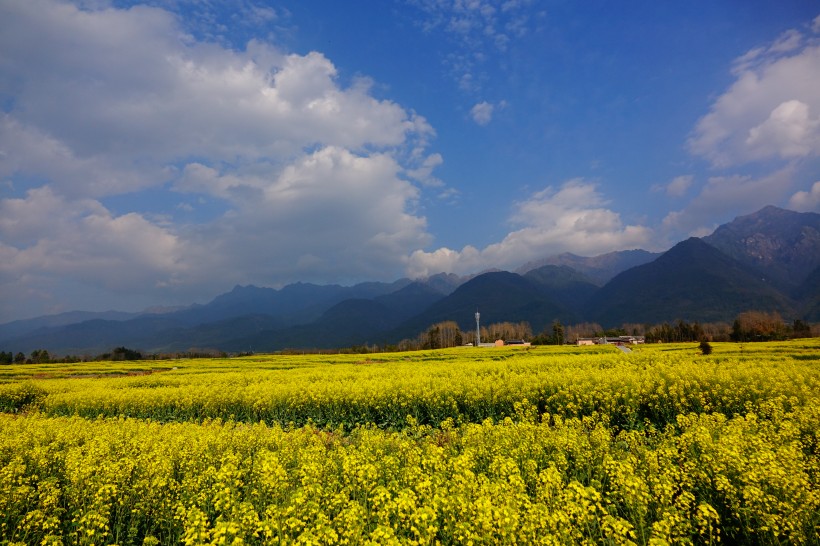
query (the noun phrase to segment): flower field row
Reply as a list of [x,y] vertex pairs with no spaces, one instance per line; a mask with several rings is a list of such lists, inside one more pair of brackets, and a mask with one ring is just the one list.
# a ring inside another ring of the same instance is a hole
[[540,422],[523,420],[429,428],[411,422],[401,433],[361,427],[346,435],[308,427],[288,432],[276,426],[217,422],[164,424],[131,419],[86,420],[78,417],[0,416],[0,535],[12,543],[39,544],[440,544],[718,543],[816,543],[820,524],[819,449],[820,406],[814,403],[785,414],[775,405],[764,419],[752,413],[729,420],[721,415],[682,415],[668,428],[615,432],[603,422],[590,418]]
[[[820,371],[815,360],[794,358],[798,350],[764,356],[728,354],[697,358],[690,344],[688,350],[664,351],[651,347],[632,354],[590,352],[580,349],[501,350],[454,350],[431,353],[388,355],[376,361],[341,355],[335,360],[317,356],[180,362],[171,370],[144,376],[31,379],[0,385],[0,411],[15,412],[27,406],[50,415],[78,415],[86,417],[131,417],[167,421],[217,419],[297,426],[308,424],[331,429],[373,424],[386,429],[401,430],[408,414],[422,424],[435,425],[449,418],[457,424],[515,417],[514,404],[526,398],[540,412],[567,418],[602,415],[614,426],[629,429],[642,427],[647,421],[661,427],[683,413],[719,412],[729,417],[755,409],[760,402],[778,398],[787,410],[820,392]],[[815,356],[820,349],[816,342],[813,347]]]

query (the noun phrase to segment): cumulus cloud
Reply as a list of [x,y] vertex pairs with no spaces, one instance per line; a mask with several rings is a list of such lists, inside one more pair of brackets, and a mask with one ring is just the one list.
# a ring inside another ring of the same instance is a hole
[[791,160],[820,154],[820,45],[816,39],[793,30],[786,33],[769,46],[754,49],[735,61],[733,72],[737,80],[713,104],[709,113],[699,120],[688,142],[689,149],[695,154],[707,158],[716,167],[728,167],[772,159]]
[[548,187],[532,195],[529,199],[517,203],[510,220],[521,228],[510,232],[502,241],[490,245],[481,250],[468,246],[459,251],[443,248],[431,252],[417,251],[410,256],[408,268],[411,275],[420,276],[441,271],[460,273],[489,268],[514,268],[529,260],[567,251],[583,255],[593,255],[617,249],[645,247],[651,244],[652,230],[642,225],[624,225],[619,214],[607,208],[607,202],[593,183],[580,179],[572,179],[558,188]]
[[789,203],[790,208],[802,212],[820,212],[820,181],[816,181],[808,191],[798,191],[790,198]]
[[473,121],[479,125],[485,126],[492,120],[494,109],[494,105],[484,101],[473,106],[470,112]]
[[236,283],[277,284],[284,281],[343,282],[384,277],[385,272],[402,273],[409,251],[431,243],[424,218],[408,212],[408,204],[417,201],[419,190],[401,176],[402,168],[390,154],[357,155],[341,147],[326,147],[304,156],[277,174],[272,169],[268,176],[227,173],[199,164],[188,164],[182,179],[188,190],[226,196],[233,205],[227,213],[212,222],[190,225],[164,225],[138,213],[114,214],[96,199],[67,199],[46,186],[29,190],[25,197],[0,200],[0,228],[4,235],[0,254],[4,258],[0,270],[0,292],[8,303],[36,289],[45,293],[67,280],[98,286],[100,293],[142,295],[146,304],[152,300],[185,302],[195,294],[213,294]]
[[[734,61],[732,71],[736,81],[712,104],[709,112],[699,120],[688,142],[689,151],[709,160],[714,168],[722,169],[726,174],[711,177],[692,200],[679,210],[668,213],[662,223],[662,229],[669,238],[708,234],[720,223],[770,204],[786,204],[798,210],[808,210],[816,205],[814,190],[794,192],[797,182],[820,154],[820,39],[815,18],[811,32],[805,33],[795,30],[786,31],[769,44],[754,48]],[[731,174],[743,166],[745,174]]]
[[223,266],[227,275],[235,263],[241,263],[243,271],[257,278],[332,279],[342,281],[358,278],[381,278],[385,271],[399,271],[403,258],[410,250],[429,243],[425,220],[406,211],[409,203],[415,201],[419,191],[399,176],[401,169],[394,159],[385,153],[359,157],[342,148],[326,147],[287,167],[278,178],[265,188],[260,198],[247,202],[237,214],[228,215],[219,222],[216,239],[209,237],[212,246],[218,249],[217,255],[225,258]]
[[173,278],[184,267],[177,260],[181,250],[178,237],[135,213],[114,215],[99,202],[91,199],[69,200],[56,194],[47,186],[28,191],[25,197],[0,201],[0,225],[4,234],[5,251],[11,259],[4,260],[0,266],[4,280],[17,279],[32,271],[55,276],[80,277],[86,282],[117,290],[129,290],[136,284],[154,285],[173,282]]
[[[255,40],[243,48],[226,48],[218,42],[201,41],[183,31],[174,13],[144,5],[121,10],[108,5],[47,0],[0,3],[0,102],[7,106],[0,116],[0,179],[13,186],[12,197],[1,200],[3,295],[54,291],[70,283],[140,296],[149,303],[190,301],[191,294],[215,293],[236,283],[279,284],[296,280],[341,281],[390,277],[401,272],[408,253],[430,243],[425,219],[415,211],[421,187],[443,187],[433,172],[444,158],[428,149],[435,132],[424,118],[392,101],[373,97],[370,80],[362,77],[343,87],[333,63],[321,53],[288,54]],[[166,210],[151,215],[134,210],[115,213],[104,203],[113,196],[138,195],[148,189],[168,203]],[[222,204],[211,215],[186,224],[175,222],[172,214],[193,214],[199,205],[199,195]],[[256,16],[269,19],[278,13],[257,11]],[[192,197],[180,207],[178,194]]]
[[764,122],[757,126],[750,129],[745,143],[754,156],[761,158],[777,155],[783,158],[796,158],[808,155],[816,150],[820,150],[820,131],[820,118],[815,119],[811,118],[808,105],[798,100],[791,100],[782,103],[775,108]]
[[[45,0],[2,4],[0,48],[5,54],[0,70],[14,105],[6,124],[31,141],[38,139],[44,144],[28,148],[48,148],[50,168],[58,169],[65,163],[81,178],[105,179],[97,184],[80,184],[91,195],[120,192],[123,185],[163,184],[163,176],[150,172],[139,181],[98,175],[97,165],[116,162],[119,169],[143,172],[191,156],[204,156],[213,161],[233,161],[274,157],[288,157],[315,143],[358,149],[404,145],[410,133],[433,132],[426,121],[390,101],[372,98],[366,79],[346,89],[338,86],[334,64],[320,53],[284,55],[266,45],[252,42],[245,51],[234,51],[192,41],[181,32],[171,14],[159,9],[143,7],[86,11],[72,5]],[[53,177],[55,184],[78,186],[72,177]]]

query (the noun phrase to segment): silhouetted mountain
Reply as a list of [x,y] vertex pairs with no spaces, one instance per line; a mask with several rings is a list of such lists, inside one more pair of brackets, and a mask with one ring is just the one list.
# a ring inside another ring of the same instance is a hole
[[567,266],[583,274],[593,283],[601,286],[620,273],[630,268],[650,262],[657,258],[660,254],[641,250],[625,250],[612,252],[592,257],[584,257],[569,253],[565,253],[530,262],[515,271],[522,275],[546,265]]
[[92,355],[108,351],[117,346],[126,345],[130,348],[153,349],[157,344],[157,340],[173,331],[182,329],[184,325],[165,315],[152,315],[124,321],[94,319],[74,324],[40,329],[21,336],[6,340],[3,344],[25,353],[44,348],[55,354]]
[[137,317],[141,313],[131,313],[115,311],[96,312],[72,311],[53,315],[48,315],[29,319],[12,321],[4,324],[0,324],[0,343],[8,339],[19,337],[44,328],[53,328],[95,319],[101,320],[122,321]]
[[229,350],[238,351],[251,347],[257,351],[270,351],[288,348],[330,348],[357,345],[375,341],[380,334],[387,330],[395,327],[403,321],[419,313],[445,296],[424,282],[414,282],[394,292],[371,299],[351,299],[342,301],[329,309],[317,320],[308,324],[292,326],[275,330],[268,330],[231,340],[223,345]]
[[600,288],[594,284],[583,274],[567,266],[546,265],[530,271],[523,276],[537,284],[548,298],[580,315],[586,301]]
[[192,325],[251,314],[264,314],[274,317],[286,325],[302,324],[316,320],[329,308],[346,299],[364,298],[369,299],[393,292],[411,283],[410,279],[401,279],[392,283],[365,282],[352,286],[328,285],[320,285],[299,282],[277,289],[252,286],[237,286],[229,292],[218,296],[208,304],[173,314],[180,322]]
[[[148,352],[169,351],[186,351],[191,348],[218,348],[227,341],[252,335],[260,330],[260,316],[265,317],[263,330],[280,329],[317,320],[329,308],[348,298],[370,298],[390,293],[411,284],[410,279],[401,279],[392,283],[361,283],[350,287],[301,283],[288,285],[279,290],[252,286],[239,286],[204,305],[195,305],[176,312],[140,315],[133,319],[114,321],[97,319],[30,331],[22,335],[10,336],[3,341],[3,345],[25,353],[44,347],[57,354],[92,354],[105,352],[117,346],[142,349]],[[246,331],[240,331],[244,323]]]
[[576,318],[571,311],[550,300],[534,282],[514,273],[506,272],[493,272],[480,275],[463,284],[448,296],[438,301],[420,314],[403,323],[384,337],[391,342],[396,342],[404,338],[413,338],[434,323],[445,321],[455,321],[463,331],[474,329],[474,313],[480,311],[482,324],[489,324],[506,321],[515,322],[528,321],[534,332],[538,332],[556,319],[566,322]]
[[792,305],[786,297],[761,280],[754,270],[727,256],[712,246],[697,238],[691,238],[676,245],[653,262],[630,269],[618,275],[598,291],[588,303],[586,316],[606,327],[618,326],[625,322],[656,323],[678,319],[703,322],[732,321],[738,313],[749,310],[778,311],[786,317],[793,315]]
[[375,301],[390,309],[394,317],[394,326],[420,313],[448,295],[453,291],[443,292],[437,289],[438,283],[415,282],[395,292],[377,297]]
[[244,336],[227,341],[222,345],[229,351],[253,350],[262,352],[280,350],[287,348],[325,348],[344,347],[361,344],[367,341],[367,334],[374,331],[380,331],[385,320],[389,320],[390,312],[386,307],[373,300],[361,299],[351,299],[340,303],[330,308],[318,319],[310,324],[296,325],[274,330],[265,330],[249,336]]
[[808,275],[820,265],[820,214],[808,212],[802,213],[782,209],[772,206],[768,206],[755,213],[739,217],[727,224],[722,225],[703,240],[734,259],[760,271],[768,283],[785,292],[792,291],[802,284]]
[[[283,327],[282,323],[269,315],[253,314],[199,325],[193,327],[168,330],[156,336],[152,344],[134,346],[148,352],[182,352],[213,349],[238,352],[254,351],[253,346],[236,346],[233,342],[238,338],[246,338],[251,337],[259,333],[278,329]],[[226,349],[230,345],[232,349]]]

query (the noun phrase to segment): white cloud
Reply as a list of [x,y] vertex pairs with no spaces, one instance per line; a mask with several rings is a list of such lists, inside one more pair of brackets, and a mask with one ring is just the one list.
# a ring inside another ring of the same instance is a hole
[[660,192],[660,191],[664,192],[671,197],[681,197],[686,194],[686,193],[691,186],[694,180],[693,175],[682,175],[675,178],[665,185],[660,184],[652,186],[652,191]]
[[16,280],[36,271],[39,277],[72,277],[110,289],[128,291],[137,286],[153,286],[172,283],[176,274],[184,268],[177,260],[181,250],[178,237],[134,212],[115,216],[97,201],[89,199],[69,200],[57,195],[48,186],[28,191],[24,198],[6,199],[0,201],[0,225],[4,234],[4,250],[11,259],[3,260],[0,269],[4,281]]
[[425,186],[432,187],[439,187],[443,186],[443,182],[431,174],[433,170],[444,163],[443,157],[436,152],[425,157],[417,168],[407,170],[406,173],[411,179],[416,180]]
[[88,154],[82,157],[66,143],[49,135],[33,125],[26,125],[7,114],[0,114],[0,178],[11,179],[19,174],[51,180],[66,194],[78,196],[97,196],[129,192],[161,184],[170,177],[168,171],[160,164],[148,164],[137,170],[128,161],[122,162],[103,154]]
[[820,181],[816,181],[808,191],[798,191],[789,199],[789,206],[794,210],[802,212],[820,212]]
[[[346,89],[338,86],[335,66],[319,52],[286,56],[264,44],[252,43],[242,52],[193,41],[180,31],[172,15],[162,10],[144,7],[87,11],[49,0],[34,0],[0,5],[0,51],[8,52],[0,66],[0,76],[6,83],[2,91],[14,98],[6,123],[24,135],[48,144],[51,169],[58,170],[63,166],[104,183],[82,185],[92,197],[122,191],[122,185],[162,184],[161,167],[190,156],[228,162],[274,157],[285,159],[316,143],[358,150],[366,147],[389,148],[404,145],[410,137],[433,133],[425,120],[389,101],[373,99],[366,79]],[[96,175],[98,164],[116,163],[118,171],[147,172],[139,181]],[[69,184],[70,177],[53,177],[57,187]]]
[[[387,154],[357,156],[342,148],[325,147],[289,166],[279,176],[270,178],[267,185],[238,203],[236,208],[213,225],[199,231],[193,245],[201,255],[196,260],[207,264],[208,269],[223,278],[264,283],[266,279],[334,280],[338,282],[364,278],[383,278],[386,274],[400,272],[404,257],[414,249],[429,243],[425,220],[407,211],[408,205],[418,198],[418,189],[400,178],[401,166]],[[206,172],[206,176],[218,187],[224,186],[218,173]]]
[[811,119],[808,105],[798,100],[790,100],[779,105],[772,111],[767,120],[757,126],[750,129],[745,143],[756,158],[764,158],[774,155],[778,155],[782,158],[794,158],[806,156],[816,150],[820,150],[820,130],[820,119]]
[[688,144],[691,151],[710,160],[714,166],[727,167],[775,158],[787,160],[820,154],[820,47],[815,40],[807,40],[798,31],[789,31],[770,46],[755,49],[736,60],[733,72],[737,78],[733,85],[714,102],[709,113],[699,120]]
[[[25,293],[55,309],[70,299],[66,286],[87,296],[91,287],[135,304],[176,303],[229,288],[233,283],[279,284],[297,280],[334,281],[389,278],[402,273],[407,254],[430,243],[424,218],[415,212],[420,190],[413,183],[447,192],[434,172],[444,159],[427,148],[435,133],[425,119],[391,101],[373,97],[370,80],[361,77],[345,88],[339,83],[335,65],[321,53],[286,54],[258,41],[237,50],[198,40],[182,31],[178,19],[166,10],[142,6],[125,9],[48,0],[0,3],[0,100],[8,107],[0,117],[0,179],[20,195],[1,200],[0,285],[4,303]],[[164,211],[115,213],[104,205],[110,197],[148,190],[167,202]],[[173,214],[195,217],[198,195],[217,203],[210,218],[198,217],[198,224],[174,224]],[[265,10],[254,12],[262,20],[279,14]],[[180,205],[179,192],[191,197]]]
[[803,35],[797,30],[792,29],[785,32],[773,43],[769,49],[771,52],[780,53],[792,51],[800,47],[803,41]]
[[408,264],[408,273],[412,276],[421,276],[441,271],[461,273],[490,268],[514,268],[527,261],[562,252],[571,252],[583,255],[593,255],[618,249],[645,247],[651,244],[651,230],[645,226],[635,225],[624,225],[619,215],[606,207],[607,203],[594,184],[580,179],[574,179],[565,183],[559,188],[548,187],[532,195],[529,199],[517,203],[511,221],[523,227],[511,232],[500,242],[489,245],[482,250],[469,246],[459,251],[443,248],[431,252],[417,251],[411,255]]
[[494,109],[494,105],[484,101],[473,106],[470,112],[472,119],[478,124],[483,126],[488,124],[492,119]]
[[679,240],[683,237],[709,233],[722,222],[728,221],[741,214],[745,214],[771,204],[782,202],[790,191],[794,170],[791,165],[776,172],[760,177],[754,177],[742,175],[718,176],[709,178],[702,191],[682,209],[668,213],[661,224],[670,240]]
[[195,190],[227,195],[234,207],[215,222],[198,225],[165,225],[137,213],[113,214],[97,200],[63,198],[47,186],[31,190],[23,198],[0,200],[0,230],[4,234],[0,254],[0,293],[11,303],[21,294],[44,293],[65,282],[97,286],[101,293],[141,297],[144,304],[173,301],[179,303],[197,294],[213,294],[237,283],[274,284],[285,281],[345,282],[364,279],[393,278],[403,272],[407,254],[430,243],[424,219],[406,210],[418,197],[418,189],[400,177],[403,168],[388,154],[356,155],[340,147],[325,147],[293,163],[277,174],[272,168],[268,176],[227,174],[199,164],[188,165],[183,180]]
[[[711,232],[718,224],[767,205],[785,203],[794,189],[796,180],[820,153],[820,42],[816,36],[789,29],[770,44],[756,47],[734,61],[732,69],[735,81],[713,104],[709,113],[699,120],[688,142],[690,151],[709,160],[713,166],[728,171],[743,166],[748,174],[729,174],[711,177],[699,193],[682,209],[668,213],[663,221],[662,227],[667,237],[674,239],[687,235],[702,235]],[[794,208],[810,209],[813,205],[813,192],[802,191],[793,194],[789,203]],[[816,18],[812,30],[817,33]]]
[[410,278],[421,278],[442,272],[465,273],[481,270],[485,262],[479,250],[469,244],[459,251],[443,247],[430,252],[416,250],[409,256],[407,266],[407,273]]

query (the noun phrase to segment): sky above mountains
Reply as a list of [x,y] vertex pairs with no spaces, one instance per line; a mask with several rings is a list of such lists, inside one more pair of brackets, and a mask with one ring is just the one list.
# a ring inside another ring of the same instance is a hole
[[206,301],[237,284],[277,286],[296,281],[343,284],[446,272],[469,273],[491,268],[512,269],[528,261],[567,251],[586,256],[635,247],[658,251],[769,204],[800,211],[820,211],[820,8],[815,0],[655,2],[497,0],[273,1],[156,0],[147,2],[92,0],[0,0],[0,322],[68,310],[135,309]]

